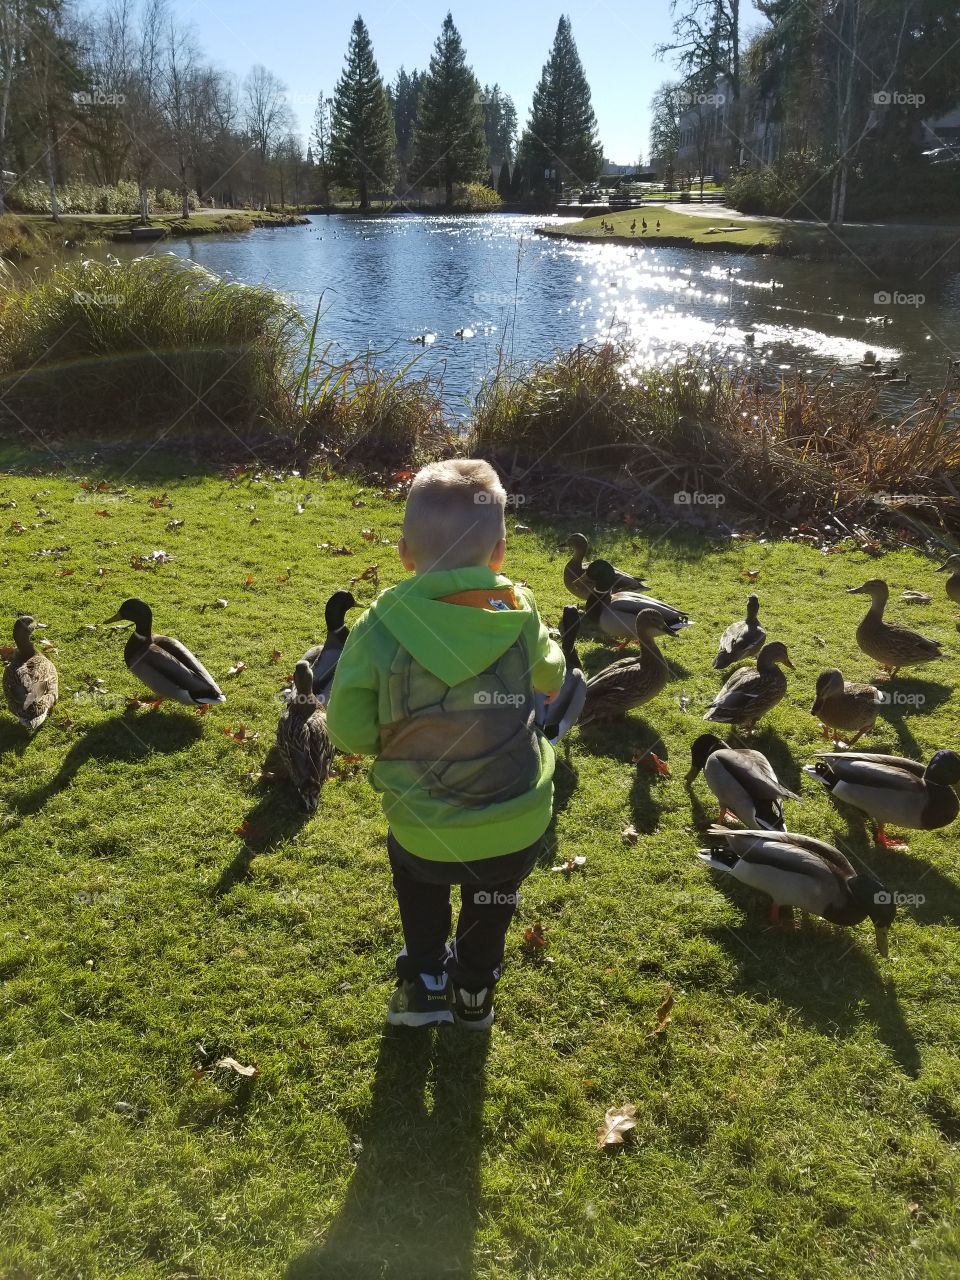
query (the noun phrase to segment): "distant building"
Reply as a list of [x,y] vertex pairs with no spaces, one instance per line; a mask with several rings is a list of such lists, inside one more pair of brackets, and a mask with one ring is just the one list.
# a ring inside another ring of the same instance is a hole
[[617,177],[631,174],[637,169],[638,165],[625,165],[617,164],[606,158],[603,166],[600,177]]
[[739,100],[735,101],[728,81],[721,77],[710,92],[688,93],[686,105],[679,122],[679,143],[676,166],[679,177],[693,179],[715,175],[724,178],[733,165],[742,163],[762,165],[771,164],[779,154],[781,139],[781,126],[770,118],[769,106],[747,85],[743,86]]

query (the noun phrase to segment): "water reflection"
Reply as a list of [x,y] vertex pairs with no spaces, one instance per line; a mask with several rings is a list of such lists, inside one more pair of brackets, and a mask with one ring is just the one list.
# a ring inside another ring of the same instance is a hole
[[[187,255],[215,272],[282,290],[311,322],[322,297],[319,337],[337,356],[377,353],[377,361],[395,368],[417,358],[417,369],[443,376],[451,410],[465,413],[482,380],[503,356],[528,362],[579,342],[614,335],[628,339],[639,367],[667,365],[693,352],[723,368],[746,370],[766,382],[800,371],[820,375],[837,368],[853,382],[868,376],[857,367],[866,350],[912,374],[913,388],[884,388],[891,406],[942,384],[949,355],[960,356],[960,275],[881,281],[855,261],[827,264],[661,248],[649,240],[641,245],[581,244],[535,237],[534,228],[542,219],[516,215],[406,217],[315,216],[302,228],[265,229],[240,236],[211,236],[169,242],[157,250]],[[882,291],[925,294],[922,306],[878,306],[874,297]],[[888,328],[868,321],[884,310],[894,319]]]

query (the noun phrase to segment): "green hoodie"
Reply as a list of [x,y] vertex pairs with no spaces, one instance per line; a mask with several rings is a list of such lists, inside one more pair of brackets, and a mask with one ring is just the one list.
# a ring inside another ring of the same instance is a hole
[[[382,796],[385,814],[399,844],[419,857],[442,862],[475,861],[519,851],[541,838],[552,815],[553,749],[542,735],[529,733],[529,696],[518,697],[528,710],[489,706],[499,687],[554,692],[562,685],[565,665],[561,648],[549,638],[529,590],[513,587],[520,609],[486,609],[445,602],[440,598],[467,591],[511,588],[510,580],[482,566],[416,575],[383,592],[352,628],[337,667],[327,710],[328,729],[335,744],[346,753],[378,755],[369,777]],[[416,746],[396,747],[397,741],[423,745],[423,737],[393,736],[399,729],[422,727],[429,738],[429,722],[447,730],[449,745],[457,749],[434,769],[417,758]],[[450,771],[461,779],[466,773],[467,801],[444,788]],[[513,749],[485,751],[501,727],[508,733]],[[485,777],[491,785],[485,797],[482,784]]]

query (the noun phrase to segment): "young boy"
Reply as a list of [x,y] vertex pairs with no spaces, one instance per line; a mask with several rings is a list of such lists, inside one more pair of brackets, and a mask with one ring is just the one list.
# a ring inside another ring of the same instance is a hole
[[[505,492],[492,466],[480,460],[455,460],[428,465],[412,480],[398,552],[410,578],[384,591],[352,628],[338,665],[328,704],[328,729],[333,740],[345,753],[377,755],[370,776],[389,822],[387,845],[406,943],[397,960],[398,983],[388,1007],[388,1022],[409,1027],[457,1021],[465,1027],[485,1031],[493,1022],[493,989],[500,976],[507,928],[516,909],[519,886],[534,867],[552,813],[554,757],[549,743],[535,730],[533,692],[557,692],[564,677],[564,656],[541,622],[531,593],[498,573],[505,557]],[[461,907],[452,947],[450,886],[461,885]]]

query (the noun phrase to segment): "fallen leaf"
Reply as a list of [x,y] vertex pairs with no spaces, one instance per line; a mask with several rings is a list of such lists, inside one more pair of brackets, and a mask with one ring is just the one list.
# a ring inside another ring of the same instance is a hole
[[185,521],[182,519],[172,519],[166,523],[165,528],[168,531],[174,531],[179,529],[184,526]]
[[111,518],[111,513],[108,509],[103,509],[95,512],[96,516],[104,518]]
[[235,730],[231,727],[228,727],[223,730],[224,734],[229,737],[236,743],[243,745],[250,745],[256,742],[258,738],[259,734],[250,732],[245,724],[241,723]]
[[166,493],[165,493],[158,497],[149,497],[148,502],[150,506],[155,509],[159,509],[172,506],[172,502],[169,501]]
[[552,867],[551,872],[558,872],[569,873],[578,868],[583,866],[587,860],[585,855],[578,855],[563,863]]
[[255,578],[252,574],[248,574],[245,578],[243,585],[243,589],[250,589],[254,584]]
[[760,570],[756,569],[743,571],[741,577],[750,581],[755,581],[759,576]]
[[530,950],[535,952],[541,950],[546,947],[547,943],[544,928],[541,922],[537,921],[532,926],[528,926],[524,932],[524,943]]
[[246,663],[242,661],[238,661],[237,663],[229,668],[227,674],[228,677],[236,676],[246,669]]
[[659,778],[666,778],[671,776],[669,765],[655,753],[650,751],[638,751],[632,758],[632,762]]
[[657,1010],[655,1029],[648,1034],[648,1038],[663,1034],[667,1026],[672,1020],[672,1010],[674,1006],[672,987],[668,984],[662,1001]]
[[269,661],[273,663],[277,663],[281,660],[282,656],[281,650],[273,649],[270,655]]
[[604,1121],[598,1133],[598,1148],[602,1150],[607,1147],[623,1145],[625,1134],[636,1128],[636,1108],[631,1104],[627,1104],[621,1107],[608,1109],[605,1114]]
[[365,541],[370,542],[375,540],[377,536],[374,530],[370,529],[362,529],[360,535]]
[[243,1078],[254,1078],[259,1074],[257,1066],[251,1065],[244,1065],[232,1057],[223,1057],[205,1065],[195,1065],[192,1069],[192,1074],[196,1077],[201,1077],[217,1070],[229,1071]]
[[217,598],[213,603],[211,607],[218,609],[225,609],[228,605],[228,601],[224,598]]
[[57,571],[57,576],[64,578],[75,575],[76,570],[75,568],[62,568]]
[[244,820],[241,825],[234,828],[234,834],[241,837],[245,837],[251,833],[253,829],[251,825],[248,821]]
[[290,580],[291,576],[291,571],[288,569],[284,574],[278,575],[277,580],[278,584],[284,584]]
[[623,829],[621,833],[621,837],[627,844],[636,844],[640,835],[633,824],[631,824]]

